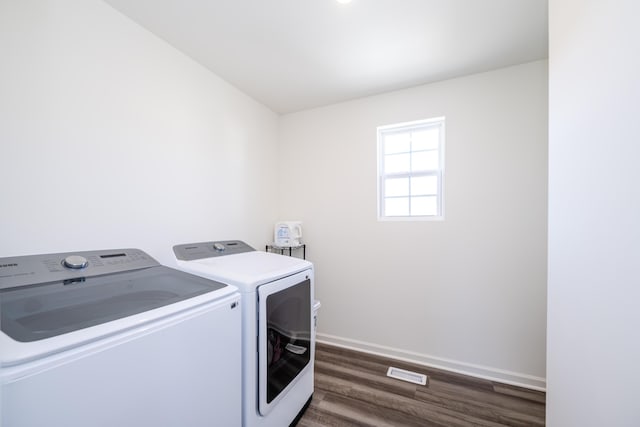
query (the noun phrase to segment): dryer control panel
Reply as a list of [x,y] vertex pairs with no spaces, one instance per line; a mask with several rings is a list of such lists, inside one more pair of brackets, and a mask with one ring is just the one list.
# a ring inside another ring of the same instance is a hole
[[229,241],[218,241],[194,243],[177,245],[173,247],[175,255],[178,260],[186,261],[223,256],[255,251],[256,250],[244,242],[237,240],[231,240]]

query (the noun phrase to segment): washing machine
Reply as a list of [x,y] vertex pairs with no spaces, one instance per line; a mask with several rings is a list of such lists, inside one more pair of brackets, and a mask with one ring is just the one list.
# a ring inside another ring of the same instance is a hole
[[314,276],[312,264],[306,260],[277,254],[257,251],[242,241],[220,241],[184,244],[173,246],[179,269],[237,287],[241,295],[242,319],[242,387],[243,393],[242,424],[246,427],[285,427],[296,423],[310,402],[313,393],[315,342],[313,330]]
[[0,258],[0,425],[10,427],[63,426],[67,427],[160,426],[241,426],[241,296],[234,287],[160,265],[150,256],[138,249],[110,250]]

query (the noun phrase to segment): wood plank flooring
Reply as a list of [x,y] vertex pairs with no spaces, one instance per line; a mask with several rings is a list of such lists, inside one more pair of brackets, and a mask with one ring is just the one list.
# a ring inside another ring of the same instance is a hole
[[[373,427],[432,426],[545,426],[545,393],[420,366],[318,343],[316,350],[314,398],[297,427],[330,427],[369,426]],[[429,377],[426,387],[387,377],[386,373],[389,366],[425,374]]]

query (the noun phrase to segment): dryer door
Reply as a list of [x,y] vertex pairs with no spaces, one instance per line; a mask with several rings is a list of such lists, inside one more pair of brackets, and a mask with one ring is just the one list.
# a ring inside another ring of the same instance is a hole
[[312,308],[313,296],[310,270],[296,274],[258,287],[259,311],[259,336],[258,363],[259,412],[265,416],[288,391],[296,381],[300,374],[313,367],[310,362],[312,355]]

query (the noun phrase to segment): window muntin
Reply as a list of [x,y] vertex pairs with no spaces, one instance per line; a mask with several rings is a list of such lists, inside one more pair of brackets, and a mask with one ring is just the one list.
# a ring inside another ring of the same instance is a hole
[[380,127],[378,127],[378,199],[379,219],[443,219],[444,135],[444,117],[420,121]]

